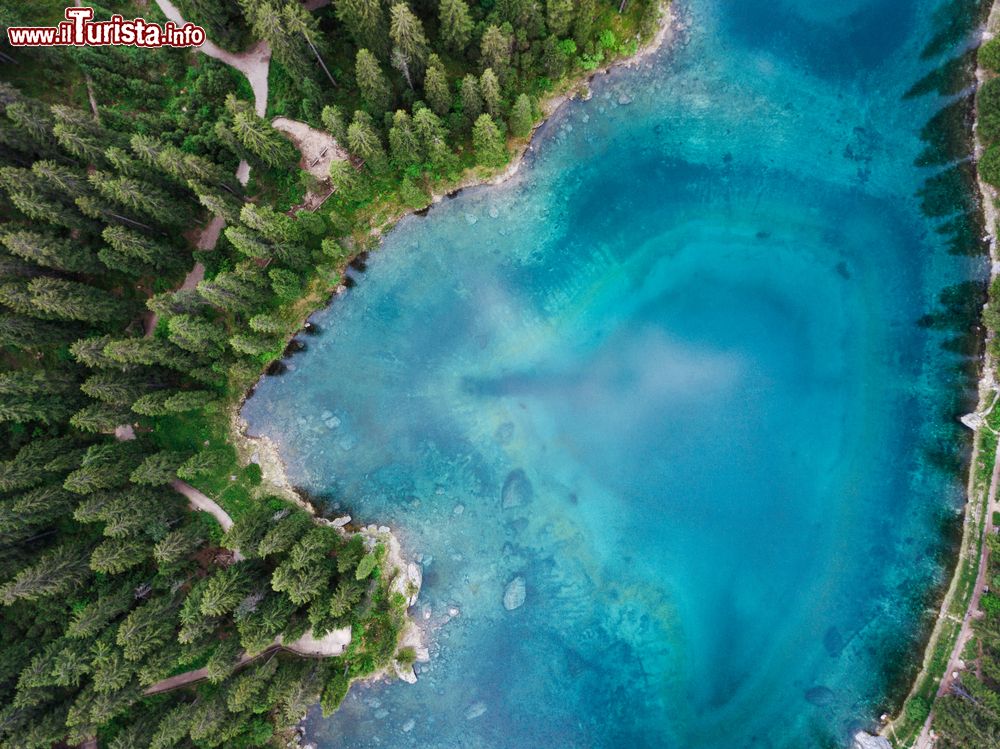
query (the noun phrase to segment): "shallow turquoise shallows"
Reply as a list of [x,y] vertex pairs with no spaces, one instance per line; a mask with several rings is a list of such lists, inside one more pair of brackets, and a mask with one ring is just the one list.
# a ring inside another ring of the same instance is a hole
[[[309,738],[321,747],[794,749],[845,745],[852,730],[871,723],[903,684],[946,570],[964,482],[958,457],[968,446],[955,417],[971,407],[966,334],[986,267],[977,247],[966,184],[946,165],[965,145],[937,114],[965,84],[942,64],[965,49],[976,22],[967,3],[936,0],[681,0],[673,44],[658,55],[594,81],[591,101],[569,103],[544,127],[516,178],[502,186],[472,189],[400,224],[346,294],[313,319],[321,330],[281,376],[266,378],[243,410],[253,432],[278,442],[293,481],[360,521],[391,525],[423,567],[425,586],[414,612],[431,644],[432,661],[418,666],[419,683],[355,687],[337,717],[308,719]],[[519,576],[524,581],[524,605],[508,611],[504,593]]]

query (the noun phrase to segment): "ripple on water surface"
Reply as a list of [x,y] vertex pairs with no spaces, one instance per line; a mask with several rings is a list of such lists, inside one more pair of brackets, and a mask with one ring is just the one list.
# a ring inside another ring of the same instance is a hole
[[929,172],[915,166],[920,128],[946,101],[901,95],[936,66],[920,54],[931,38],[936,1],[858,0],[821,9],[811,0],[753,1],[689,0],[678,7],[687,29],[671,51],[595,83],[593,101],[568,105],[544,130],[520,176],[503,187],[471,190],[396,228],[351,291],[316,318],[322,331],[286,374],[265,380],[244,409],[253,430],[279,442],[295,481],[364,520],[393,524],[423,565],[425,585],[415,613],[431,634],[433,658],[416,684],[356,688],[333,719],[310,718],[310,737],[322,747],[807,747],[841,743],[852,727],[873,718],[917,633],[927,593],[941,580],[942,525],[960,503],[961,483],[946,459],[960,446],[952,422],[963,380],[958,355],[941,348],[954,321],[918,325],[947,286],[982,276],[982,261],[949,254],[947,240],[916,196]]

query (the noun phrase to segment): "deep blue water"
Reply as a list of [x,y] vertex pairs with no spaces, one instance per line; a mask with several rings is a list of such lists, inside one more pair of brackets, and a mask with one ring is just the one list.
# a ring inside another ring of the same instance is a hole
[[[959,14],[975,3],[934,0],[683,0],[675,44],[652,59],[594,82],[592,101],[570,103],[544,128],[518,177],[502,187],[472,189],[393,230],[354,288],[313,319],[323,331],[280,377],[266,378],[243,411],[253,431],[277,440],[294,481],[364,522],[390,523],[423,566],[425,586],[414,613],[428,633],[433,659],[419,668],[419,684],[355,688],[334,719],[309,718],[310,738],[322,747],[676,747],[680,749],[798,748],[842,745],[851,730],[876,718],[916,651],[935,587],[945,579],[950,530],[962,501],[961,434],[955,423],[969,385],[959,339],[969,322],[938,300],[954,284],[984,277],[983,259],[955,252],[976,245],[963,183],[945,165],[955,141],[924,127],[961,86],[928,77],[924,95],[903,95],[967,45],[973,23]],[[518,575],[526,581],[526,603],[512,612],[502,606],[505,588]],[[521,504],[502,508],[503,485]],[[974,301],[971,285],[951,297]]]

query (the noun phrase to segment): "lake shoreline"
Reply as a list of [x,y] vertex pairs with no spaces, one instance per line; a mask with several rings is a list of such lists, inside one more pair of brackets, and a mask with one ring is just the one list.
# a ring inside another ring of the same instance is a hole
[[[589,85],[597,76],[604,75],[619,67],[634,67],[661,50],[681,29],[670,2],[663,3],[659,30],[650,41],[638,48],[634,54],[617,59],[566,84],[565,90],[554,94],[538,103],[543,115],[526,138],[517,142],[510,163],[503,169],[484,176],[472,170],[456,184],[441,192],[434,192],[427,207],[410,209],[387,219],[383,225],[372,229],[372,234],[381,240],[401,220],[410,215],[424,215],[436,204],[471,187],[502,185],[516,175],[527,153],[533,149],[536,134],[564,104],[578,97],[586,100],[590,99]],[[230,438],[242,463],[254,463],[260,466],[263,484],[268,491],[296,504],[321,522],[330,523],[328,513],[303,496],[303,492],[289,481],[287,466],[276,443],[266,435],[252,436],[241,412],[246,400],[253,395],[257,385],[268,373],[263,371],[255,383],[230,407],[228,418]],[[409,610],[416,603],[421,583],[420,566],[410,560],[396,528],[361,523],[359,519],[342,514],[332,523],[345,531],[348,524],[372,538],[381,538],[390,550],[386,566],[398,569],[403,592],[408,600],[406,619],[398,648],[415,650],[417,663],[429,660],[428,647],[429,635]],[[393,672],[386,668],[357,682],[368,684],[395,678],[412,683],[417,679],[412,669],[394,662]],[[301,334],[307,325],[309,317],[327,306],[346,289],[340,285],[331,297],[323,299],[304,298],[309,310],[290,340]],[[345,267],[368,251],[359,250],[344,260]]]
[[[966,488],[966,501],[962,514],[962,538],[952,574],[924,650],[920,669],[908,693],[896,711],[879,730],[879,735],[891,740],[895,746],[922,748],[931,746],[934,740],[931,730],[933,707],[916,734],[912,725],[906,725],[908,709],[924,698],[929,686],[933,685],[936,696],[941,683],[956,666],[966,641],[966,630],[978,600],[976,582],[971,587],[965,579],[974,566],[977,582],[986,563],[982,550],[985,534],[990,530],[989,498],[996,491],[997,473],[990,458],[990,481],[983,486],[977,471],[981,458],[981,439],[986,417],[993,409],[997,395],[996,368],[997,362],[989,349],[993,334],[985,329],[977,390],[978,394],[976,410],[962,418],[962,423],[974,431]],[[989,284],[1000,276],[1000,256],[997,245],[998,226],[997,191],[983,181],[977,170],[976,183],[981,211],[983,238],[988,244],[990,265]],[[993,0],[981,33],[980,44],[994,37],[1000,27],[1000,0]],[[978,163],[985,149],[978,135],[980,112],[974,104],[972,130],[974,161]],[[974,77],[977,90],[988,74],[977,61]],[[953,610],[957,607],[964,611],[962,625],[956,631]],[[949,657],[943,669],[939,661],[944,647],[948,648]]]

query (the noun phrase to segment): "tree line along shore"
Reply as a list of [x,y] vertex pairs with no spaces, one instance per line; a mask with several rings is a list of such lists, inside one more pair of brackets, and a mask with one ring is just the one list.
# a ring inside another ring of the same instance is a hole
[[[977,435],[969,482],[969,496],[962,553],[925,660],[925,667],[900,713],[882,732],[897,746],[948,749],[993,749],[1000,745],[1000,539],[996,497],[998,445],[1000,414],[997,404],[995,365],[1000,355],[1000,279],[994,271],[982,317],[987,338],[979,413],[973,415]],[[977,166],[983,194],[986,230],[995,245],[997,230],[996,188],[1000,188],[1000,39],[989,34],[976,53],[980,82],[975,96],[976,134],[979,149]],[[995,9],[987,26],[994,22]]]
[[[353,680],[407,668],[417,654],[401,640],[412,590],[401,583],[397,560],[377,534],[322,522],[275,489],[256,463],[241,460],[231,432],[232,411],[262,372],[279,358],[307,315],[343,283],[346,263],[377,244],[379,231],[401,213],[429,205],[432,195],[503,168],[540,118],[539,104],[614,59],[630,56],[660,28],[659,0],[412,0],[335,0],[331,4],[276,0],[179,0],[178,9],[222,48],[236,53],[264,42],[271,55],[265,116],[258,115],[249,82],[227,65],[190,50],[111,47],[13,49],[0,43],[0,614],[0,746],[30,748],[97,741],[102,748],[285,746],[309,706],[335,711]],[[299,152],[270,122],[280,115],[328,132],[350,157],[334,159],[325,180],[298,168]],[[12,0],[0,8],[2,25],[48,25],[61,19],[63,2]],[[116,13],[158,22],[156,6],[132,1],[96,4],[96,19]],[[346,632],[347,643],[324,657],[305,657],[281,645],[328,638]],[[191,510],[178,481],[206,494],[233,522],[226,531],[211,514]],[[195,673],[201,680],[160,692],[167,679]],[[226,225],[217,238],[204,227]]]

